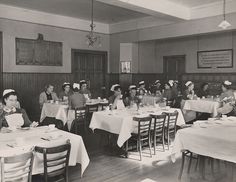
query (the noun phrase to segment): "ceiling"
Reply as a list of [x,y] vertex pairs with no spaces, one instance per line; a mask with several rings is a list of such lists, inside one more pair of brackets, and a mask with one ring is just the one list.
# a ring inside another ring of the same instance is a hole
[[[0,4],[3,4],[18,7],[50,13],[61,15],[89,20],[91,19],[91,0],[0,0]],[[100,2],[94,1],[94,17],[95,21],[101,22],[110,24],[133,19],[136,19],[148,16],[147,14],[130,10],[123,8],[106,4]]]
[[223,0],[169,0],[169,1],[180,4],[187,7],[192,8],[197,6],[201,6],[204,5],[218,2],[222,2],[223,4]]

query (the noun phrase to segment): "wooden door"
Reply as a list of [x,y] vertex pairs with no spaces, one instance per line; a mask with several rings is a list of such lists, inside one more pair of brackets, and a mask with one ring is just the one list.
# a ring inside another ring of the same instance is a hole
[[3,48],[2,37],[2,32],[0,32],[0,94],[2,94],[3,90],[3,61],[2,56],[3,56],[2,52]]
[[107,52],[94,51],[76,50],[72,50],[72,66],[73,78],[74,82],[80,83],[78,82],[81,80],[86,80],[88,83],[89,88],[92,94],[92,97],[95,98],[99,96],[104,96],[105,92],[104,87],[105,89],[106,79],[105,81],[107,69]]
[[179,80],[181,83],[182,76],[185,72],[185,55],[177,55],[175,56],[164,56],[163,58],[164,62],[163,73],[164,71],[166,81],[169,80]]

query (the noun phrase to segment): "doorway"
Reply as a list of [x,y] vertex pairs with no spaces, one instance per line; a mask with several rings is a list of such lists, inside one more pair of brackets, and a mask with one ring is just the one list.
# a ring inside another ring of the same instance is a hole
[[101,51],[97,51],[81,50],[73,49],[72,52],[72,70],[73,78],[74,82],[79,83],[80,80],[86,80],[87,82],[93,98],[102,97],[104,97],[106,90],[105,90],[107,67],[107,52]]
[[185,68],[186,56],[184,55],[176,55],[172,56],[164,56],[163,59],[164,63],[163,68],[164,69],[163,72],[165,76],[166,81],[169,80],[178,80],[181,84],[182,80],[182,76],[185,72]]

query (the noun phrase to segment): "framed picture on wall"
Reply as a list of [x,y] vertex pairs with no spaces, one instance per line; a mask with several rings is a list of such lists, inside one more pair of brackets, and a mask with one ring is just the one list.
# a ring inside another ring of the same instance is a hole
[[121,61],[121,73],[131,73],[131,61]]
[[202,51],[198,51],[197,54],[198,68],[232,68],[233,66],[233,49],[222,49],[224,50],[220,50]]

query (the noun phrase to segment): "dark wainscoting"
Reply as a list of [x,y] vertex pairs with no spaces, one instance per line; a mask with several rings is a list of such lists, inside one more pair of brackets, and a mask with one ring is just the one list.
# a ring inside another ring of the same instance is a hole
[[200,88],[201,84],[205,82],[209,83],[209,85],[210,93],[213,95],[219,95],[221,92],[221,83],[226,80],[228,80],[232,82],[233,83],[232,86],[233,89],[236,89],[236,73],[190,73],[182,75],[182,82],[183,84],[189,80],[195,83],[195,88],[196,92]]
[[27,112],[30,117],[31,120],[35,120],[38,121],[40,116],[40,112],[38,100],[39,100],[39,95],[43,90],[44,92],[45,85],[50,84],[54,85],[55,87],[55,92],[58,93],[61,91],[61,85],[66,81],[72,81],[72,74],[65,74],[57,73],[59,74],[41,73],[3,73],[3,87],[4,89],[8,88],[12,88],[16,90],[19,96],[19,98],[21,105]]

